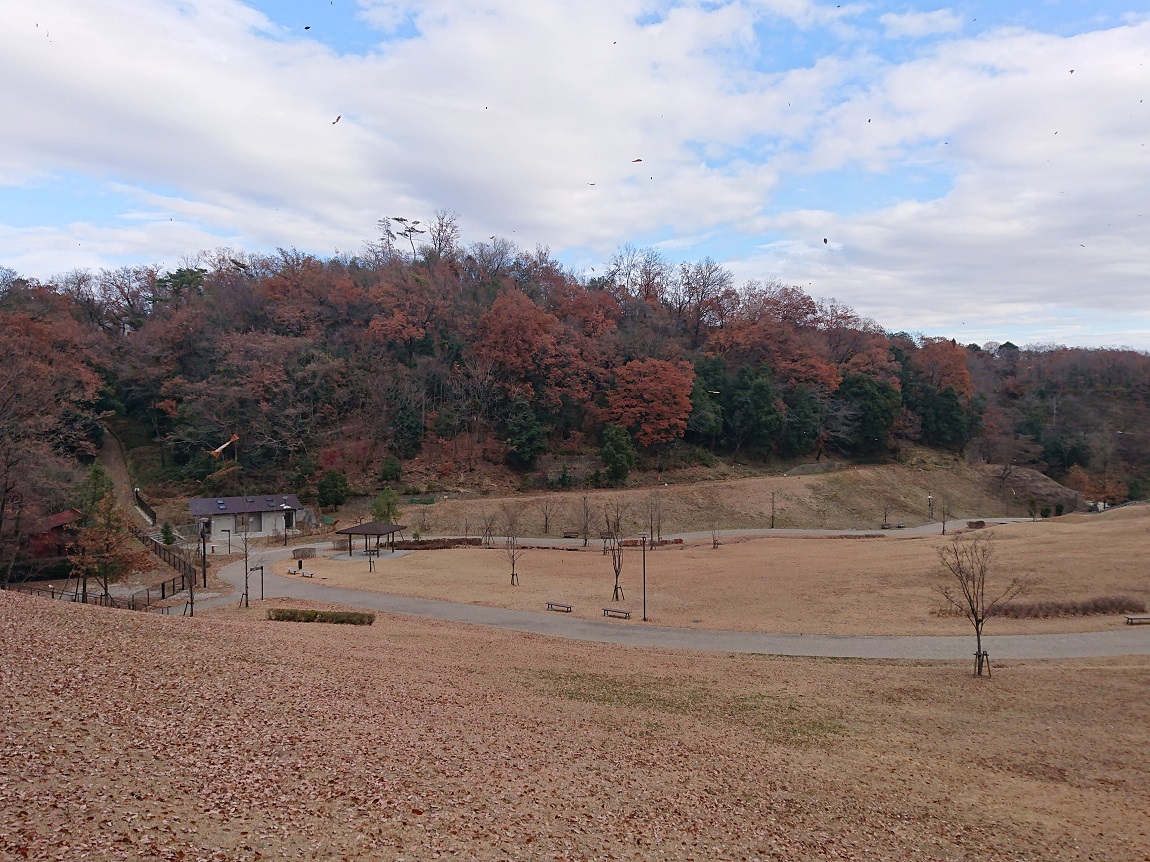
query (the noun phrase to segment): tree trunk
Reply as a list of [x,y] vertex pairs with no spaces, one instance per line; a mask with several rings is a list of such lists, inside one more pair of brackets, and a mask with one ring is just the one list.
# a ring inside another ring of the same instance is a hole
[[976,633],[975,676],[982,676],[983,664],[981,638],[981,624],[975,625]]

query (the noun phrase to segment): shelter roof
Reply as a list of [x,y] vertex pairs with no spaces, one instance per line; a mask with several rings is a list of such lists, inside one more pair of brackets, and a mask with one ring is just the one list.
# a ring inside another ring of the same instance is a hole
[[373,521],[335,531],[337,534],[375,536],[390,535],[407,529],[405,525],[401,525],[382,523]]
[[208,498],[193,498],[189,502],[193,517],[209,517],[213,515],[236,514],[245,514],[261,512],[282,511],[286,507],[296,511],[303,508],[296,494],[277,494],[256,496]]
[[83,514],[76,509],[72,508],[67,510],[53,514],[45,518],[39,526],[39,532],[46,532],[50,530],[65,526],[83,518]]

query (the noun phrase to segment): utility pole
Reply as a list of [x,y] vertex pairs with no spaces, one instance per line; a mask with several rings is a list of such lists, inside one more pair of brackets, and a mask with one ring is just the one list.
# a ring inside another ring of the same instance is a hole
[[772,491],[771,496],[771,524],[770,526],[772,530],[775,528],[775,493],[776,492]]

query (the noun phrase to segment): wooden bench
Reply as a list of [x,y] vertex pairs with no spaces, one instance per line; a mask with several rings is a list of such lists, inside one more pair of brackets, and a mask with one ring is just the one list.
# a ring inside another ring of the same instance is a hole
[[576,530],[577,531],[565,531],[563,534],[563,538],[568,539],[577,539],[581,537],[582,533]]
[[1136,614],[1126,615],[1126,623],[1130,625],[1143,624],[1150,624],[1150,614],[1144,614],[1142,615]]
[[547,601],[546,606],[548,611],[557,611],[567,613],[571,613],[573,609],[572,605],[567,603],[554,601]]
[[626,609],[607,607],[602,608],[604,617],[615,618],[630,619],[631,615],[631,611]]

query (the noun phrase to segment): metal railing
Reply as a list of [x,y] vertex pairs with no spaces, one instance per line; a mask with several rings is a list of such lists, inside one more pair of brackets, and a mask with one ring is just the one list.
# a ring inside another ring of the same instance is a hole
[[158,519],[157,514],[152,506],[146,502],[140,494],[139,488],[133,489],[136,504],[140,509],[148,518],[152,526],[156,526]]
[[[171,610],[166,607],[154,609],[153,605],[165,597],[153,598],[151,587],[127,597],[121,597],[92,593],[82,593],[78,585],[69,589],[59,588],[54,586],[37,587],[24,583],[0,583],[0,589],[8,591],[31,595],[46,599],[68,601],[135,611],[146,611],[155,610],[167,614]],[[182,580],[176,577],[173,581]]]

